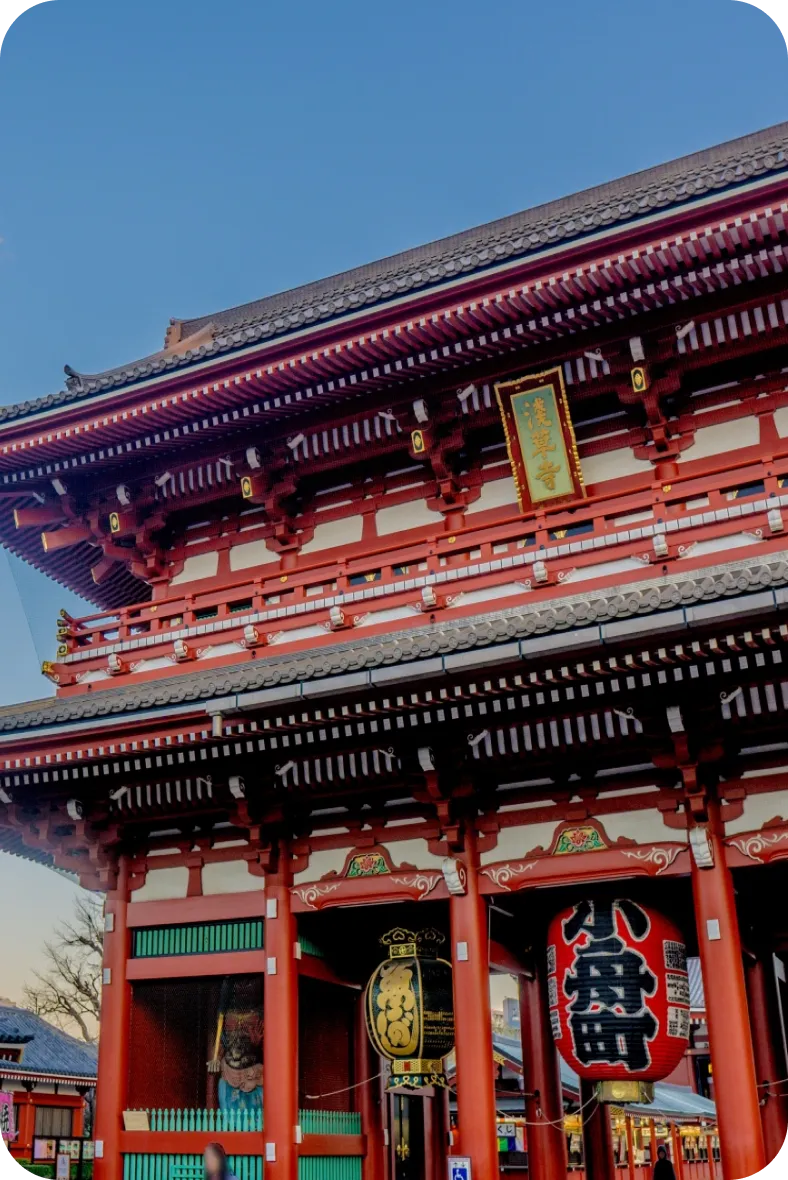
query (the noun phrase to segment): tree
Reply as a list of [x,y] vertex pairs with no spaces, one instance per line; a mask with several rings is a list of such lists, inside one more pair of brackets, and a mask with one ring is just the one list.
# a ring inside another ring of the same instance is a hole
[[92,895],[76,898],[73,921],[59,924],[52,941],[45,944],[46,969],[42,972],[33,972],[37,983],[26,985],[24,992],[26,1003],[38,1015],[49,1018],[66,1031],[74,1031],[75,1025],[84,1041],[93,1043],[97,1036],[100,1008],[103,943],[103,920],[101,902]]

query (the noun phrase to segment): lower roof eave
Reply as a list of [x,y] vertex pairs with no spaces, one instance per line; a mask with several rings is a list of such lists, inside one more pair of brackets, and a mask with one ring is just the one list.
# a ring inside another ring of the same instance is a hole
[[33,1081],[37,1083],[82,1086],[95,1089],[97,1081],[96,1076],[64,1074],[49,1072],[0,1067],[0,1079],[27,1082]]
[[656,643],[662,634],[693,630],[784,610],[788,597],[788,550],[780,550],[763,558],[732,561],[683,573],[678,571],[618,587],[572,595],[475,616],[441,621],[433,627],[347,641],[325,648],[167,678],[50,701],[0,712],[0,750],[65,734],[100,733],[136,721],[242,711],[400,683],[551,656],[565,658],[567,653],[650,639]]

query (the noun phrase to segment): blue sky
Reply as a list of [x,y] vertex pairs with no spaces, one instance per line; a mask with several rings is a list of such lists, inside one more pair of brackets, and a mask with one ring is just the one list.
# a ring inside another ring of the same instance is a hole
[[[765,13],[733,0],[595,0],[499,0],[486,6],[464,0],[379,5],[350,0],[277,4],[232,0],[220,5],[202,0],[56,0],[28,11],[10,29],[0,54],[0,403],[16,402],[61,388],[63,363],[90,373],[159,349],[169,317],[203,314],[323,276],[788,118],[788,58],[782,36]],[[0,581],[5,623],[0,632],[0,704],[47,693],[37,663],[53,651],[56,609],[73,603],[61,589],[1,559]]]

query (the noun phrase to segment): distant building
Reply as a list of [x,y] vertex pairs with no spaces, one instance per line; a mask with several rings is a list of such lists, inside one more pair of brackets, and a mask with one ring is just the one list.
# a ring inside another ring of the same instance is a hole
[[519,1002],[516,998],[510,997],[505,997],[503,1003],[503,1022],[505,1027],[512,1029],[520,1029],[520,1013]]
[[87,1107],[91,1103],[96,1084],[97,1049],[59,1030],[42,1018],[5,1000],[0,1000],[0,1090],[13,1094],[17,1137],[10,1146],[12,1155],[20,1159],[32,1159],[33,1137],[54,1138],[77,1137],[83,1135]]

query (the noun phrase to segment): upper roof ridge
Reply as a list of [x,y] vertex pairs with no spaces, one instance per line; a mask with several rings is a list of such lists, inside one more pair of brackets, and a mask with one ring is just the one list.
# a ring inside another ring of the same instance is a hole
[[611,230],[651,213],[677,208],[710,193],[732,190],[765,175],[788,171],[788,123],[782,123],[460,232],[353,269],[226,310],[176,322],[177,347],[167,347],[134,362],[99,373],[84,374],[66,365],[66,389],[39,399],[0,408],[0,423],[8,422],[184,368],[202,361],[359,311],[507,262],[596,233]]

